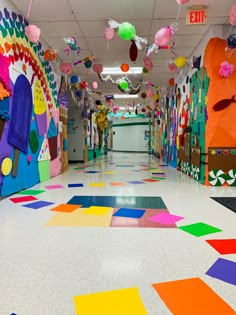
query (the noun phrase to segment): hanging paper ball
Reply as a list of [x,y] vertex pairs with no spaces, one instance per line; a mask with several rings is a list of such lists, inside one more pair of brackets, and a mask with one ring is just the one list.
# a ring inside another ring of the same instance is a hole
[[169,86],[174,86],[175,84],[175,79],[174,78],[170,78],[168,82]]
[[115,33],[113,28],[111,28],[107,27],[104,31],[104,36],[107,41],[112,40],[114,37]]
[[94,64],[93,67],[93,71],[98,74],[102,72],[103,72],[103,65],[101,64]]
[[77,90],[76,92],[76,96],[79,97],[83,96],[82,95],[82,91],[81,90]]
[[150,58],[146,58],[145,56],[144,61],[145,68],[149,71],[151,71],[153,67],[153,64],[151,59]]
[[124,72],[128,72],[129,70],[129,65],[124,63],[120,66],[120,69]]
[[48,61],[54,61],[56,58],[56,51],[52,49],[47,49],[44,53],[44,59]]
[[143,73],[146,74],[149,72],[147,68],[145,67],[143,67]]
[[69,62],[62,62],[59,67],[60,67],[60,69],[62,73],[62,74],[66,75],[70,75],[72,71],[72,64]]
[[141,95],[141,98],[144,99],[148,96],[147,95],[144,91]]
[[87,69],[92,67],[92,63],[93,64],[91,60],[87,60],[84,64]]
[[119,85],[122,90],[126,90],[128,87],[128,83],[125,81],[121,81]]
[[82,89],[86,89],[88,87],[88,83],[86,81],[82,81],[80,84],[80,88]]
[[70,80],[72,84],[74,84],[78,82],[78,76],[76,75],[72,75],[74,76],[71,76]]
[[165,45],[170,41],[171,37],[172,36],[170,27],[168,26],[169,27],[165,27],[156,32],[155,37],[155,43],[156,45],[161,46]]
[[190,1],[188,0],[176,0],[179,5],[188,3]]
[[92,87],[93,89],[97,89],[98,85],[98,83],[94,81],[93,83],[92,81]]
[[230,15],[229,20],[231,25],[236,25],[236,4],[234,4],[231,9],[230,11]]
[[135,62],[137,58],[138,54],[138,50],[136,44],[134,40],[130,40],[133,42],[132,43],[130,47],[129,53],[130,59],[132,62]]
[[128,22],[124,22],[120,24],[119,23],[118,34],[121,38],[125,40],[129,40],[134,39],[136,35],[136,31],[134,26]]
[[36,44],[39,40],[41,31],[37,26],[33,25],[29,25],[25,27],[25,34],[29,40],[31,42]]
[[152,99],[155,101],[157,101],[159,99],[159,95],[158,94],[154,94],[156,95],[153,95]]
[[179,68],[181,68],[185,66],[187,62],[187,59],[185,57],[181,56],[178,57],[174,59],[176,60],[174,61],[176,66]]

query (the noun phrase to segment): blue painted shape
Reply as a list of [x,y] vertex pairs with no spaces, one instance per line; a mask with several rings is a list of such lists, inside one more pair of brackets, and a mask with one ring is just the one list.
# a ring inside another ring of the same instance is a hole
[[92,174],[99,173],[99,171],[87,171],[83,173],[91,173]]
[[82,205],[82,208],[87,208],[91,206],[100,206],[116,208],[122,208],[120,207],[129,208],[131,204],[133,208],[139,208],[144,209],[148,208],[153,209],[166,209],[166,206],[161,197],[150,197],[130,196],[75,196],[66,203],[71,204],[75,204]]
[[56,137],[58,134],[57,128],[53,117],[51,117],[50,123],[47,135],[47,139],[48,138]]
[[54,204],[53,202],[41,201],[38,201],[28,204],[22,206],[25,207],[34,209],[37,209],[48,206]]
[[63,142],[63,151],[67,151],[68,149],[68,143],[67,139],[64,139]]
[[132,209],[128,208],[121,208],[112,216],[123,217],[136,218],[138,219],[142,217],[144,215],[145,211],[145,210]]
[[236,262],[220,258],[213,264],[213,265],[206,273],[207,275],[217,279],[233,285],[236,285]]
[[33,102],[32,96],[32,92],[30,84],[26,77],[23,75],[19,75],[15,83],[13,96],[11,117],[8,136],[8,141],[11,145],[24,153],[27,153],[28,143],[30,128],[32,112]]
[[83,187],[85,186],[81,183],[76,183],[78,184],[68,184],[69,189],[70,188],[75,187]]

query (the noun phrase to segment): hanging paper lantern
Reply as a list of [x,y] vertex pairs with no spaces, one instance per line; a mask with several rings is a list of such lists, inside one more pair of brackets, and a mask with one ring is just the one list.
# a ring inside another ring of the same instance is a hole
[[147,95],[144,91],[141,95],[141,98],[144,99],[148,96]]
[[128,72],[129,70],[129,65],[124,63],[120,66],[120,68],[122,71],[123,72]]
[[41,31],[36,25],[29,25],[25,27],[25,34],[29,40],[31,42],[36,44],[39,40]]
[[84,64],[87,69],[92,67],[93,62],[91,60],[87,60]]
[[103,65],[101,64],[94,64],[93,67],[93,71],[98,74],[102,72],[103,72]]
[[189,0],[176,0],[179,5],[185,4],[189,2]]
[[88,83],[86,81],[82,81],[80,84],[80,88],[82,89],[86,89],[88,87]]
[[56,58],[56,51],[52,49],[47,49],[44,53],[44,59],[48,61],[54,61]]
[[149,72],[147,68],[145,67],[143,67],[143,73],[146,74]]
[[132,62],[135,62],[137,58],[138,54],[138,50],[134,40],[130,40],[132,41],[132,43],[130,47],[129,53],[130,59]]
[[107,41],[109,41],[113,39],[115,34],[114,29],[112,28],[106,27],[108,28],[105,28],[104,32],[104,36]]
[[153,67],[153,64],[151,59],[146,57],[144,58],[144,62],[145,68],[149,71],[151,71]]
[[169,72],[173,73],[177,72],[178,68],[175,64],[176,63],[171,63],[173,62],[169,63],[168,64],[168,68]]
[[118,34],[121,38],[125,40],[129,40],[134,39],[136,35],[136,31],[134,25],[133,25],[128,22],[124,22],[120,24],[119,23]]
[[62,74],[67,75],[71,74],[72,70],[72,64],[69,62],[62,62],[59,67],[60,67],[60,72],[61,70]]
[[92,81],[92,87],[93,89],[97,89],[98,85],[98,83],[94,81],[93,83]]
[[174,86],[175,84],[175,79],[174,78],[170,78],[168,82],[169,86]]
[[179,68],[181,68],[185,66],[187,62],[187,59],[185,57],[181,56],[178,57],[174,59],[176,60],[174,61],[176,66]]
[[72,84],[74,84],[78,82],[78,76],[76,75],[72,75],[74,76],[71,76],[70,80]]
[[125,81],[121,81],[119,85],[119,86],[122,90],[126,90],[128,87],[128,83]]

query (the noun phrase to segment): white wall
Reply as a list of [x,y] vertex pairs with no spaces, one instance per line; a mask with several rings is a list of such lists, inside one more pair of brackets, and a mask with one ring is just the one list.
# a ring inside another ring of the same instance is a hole
[[[148,124],[146,125],[133,125],[131,124],[138,123],[148,123],[148,119],[144,119],[140,120],[136,119],[131,119],[127,120],[120,120],[113,123],[113,150],[116,151],[126,151],[143,152],[147,152],[148,150],[148,140],[145,140],[145,130],[149,130],[149,128]],[[125,125],[123,126],[116,126],[117,124],[121,125]],[[126,124],[130,124],[131,125],[126,125]]]

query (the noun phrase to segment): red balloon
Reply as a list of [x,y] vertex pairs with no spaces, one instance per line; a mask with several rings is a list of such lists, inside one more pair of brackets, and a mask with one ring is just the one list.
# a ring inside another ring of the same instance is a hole
[[129,52],[130,60],[134,62],[136,61],[138,55],[138,51],[137,47],[135,43],[136,42],[132,40],[132,44],[131,44]]

